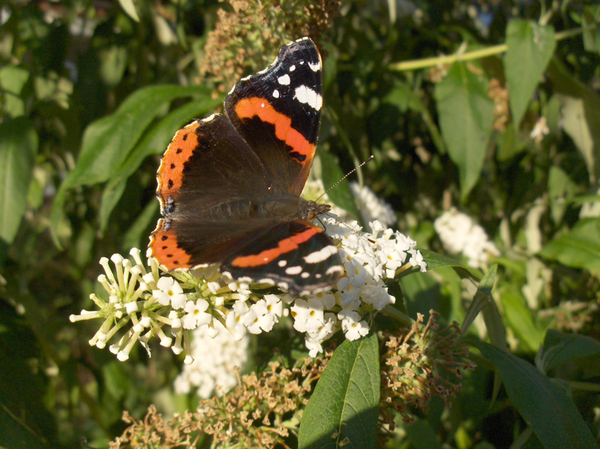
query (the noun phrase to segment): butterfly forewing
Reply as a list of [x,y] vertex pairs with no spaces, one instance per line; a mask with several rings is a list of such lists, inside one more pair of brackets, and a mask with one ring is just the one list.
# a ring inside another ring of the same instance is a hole
[[230,93],[225,102],[225,109],[228,116],[245,139],[267,165],[278,185],[282,188],[297,195],[301,193],[309,173],[315,153],[319,128],[322,104],[322,64],[320,55],[312,40],[306,38],[282,47],[276,61],[268,68],[239,82]]

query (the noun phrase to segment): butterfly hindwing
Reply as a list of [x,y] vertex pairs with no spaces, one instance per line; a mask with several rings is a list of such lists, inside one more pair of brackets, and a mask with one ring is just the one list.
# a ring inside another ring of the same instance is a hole
[[322,229],[306,220],[298,220],[287,223],[283,223],[270,230],[262,239],[259,245],[249,245],[223,262],[221,270],[242,281],[265,282],[271,281],[281,288],[297,295],[301,295],[328,287],[340,277],[343,271],[339,261],[339,256],[336,248],[329,237],[325,235]]

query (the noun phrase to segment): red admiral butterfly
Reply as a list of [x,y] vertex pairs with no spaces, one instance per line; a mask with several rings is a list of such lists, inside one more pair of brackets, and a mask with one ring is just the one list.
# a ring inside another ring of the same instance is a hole
[[337,249],[322,229],[308,221],[329,210],[330,206],[304,200],[299,196],[306,182],[315,153],[322,105],[322,64],[318,50],[311,39],[303,38],[282,47],[276,60],[271,66],[238,82],[227,96],[224,104],[226,115],[215,114],[203,120],[196,120],[177,132],[164,155],[157,175],[158,185],[157,194],[163,215],[150,238],[151,256],[168,269],[189,268],[219,262],[221,271],[244,282],[273,284],[296,295],[302,295],[323,290],[335,283],[344,272]]

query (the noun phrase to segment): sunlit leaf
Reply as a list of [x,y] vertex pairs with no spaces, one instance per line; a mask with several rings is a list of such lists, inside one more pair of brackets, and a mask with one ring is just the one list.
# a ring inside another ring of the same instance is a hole
[[375,333],[355,341],[346,340],[338,347],[318,382],[314,392],[304,411],[299,433],[299,448],[346,448],[367,449],[376,447],[376,432],[379,408],[379,385],[380,381],[378,340]]
[[461,197],[464,200],[479,179],[487,151],[493,118],[493,101],[488,97],[487,88],[487,81],[483,76],[473,73],[465,63],[455,63],[441,82],[436,85],[435,94],[441,129],[451,159],[458,167],[460,175]]
[[541,25],[535,22],[517,19],[509,20],[506,32],[506,41],[508,48],[504,58],[505,71],[510,95],[510,106],[514,125],[517,130],[534,91],[547,67],[556,46],[553,27]]
[[13,120],[6,120],[0,124],[0,237],[9,243],[15,238],[27,206],[27,199],[29,187],[31,181],[35,155],[38,149],[38,136],[31,122],[26,117],[20,117]]
[[544,258],[558,261],[565,265],[577,268],[582,268],[600,272],[600,219],[594,218],[579,221],[572,230],[554,239],[544,246],[540,254]]

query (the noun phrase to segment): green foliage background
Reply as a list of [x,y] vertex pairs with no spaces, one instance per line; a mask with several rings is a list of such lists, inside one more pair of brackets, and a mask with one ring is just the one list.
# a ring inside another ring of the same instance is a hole
[[[600,353],[598,315],[600,280],[600,52],[599,7],[592,1],[535,2],[519,1],[348,1],[326,21],[316,9],[330,9],[335,2],[247,1],[255,9],[219,18],[218,9],[233,10],[228,4],[214,1],[168,2],[72,2],[12,2],[1,6],[0,53],[0,445],[11,448],[104,446],[123,431],[122,410],[141,418],[151,402],[166,414],[193,407],[195,398],[173,396],[170,387],[182,363],[167,351],[155,350],[150,361],[142,351],[125,364],[86,343],[96,330],[93,323],[71,325],[68,316],[90,306],[88,295],[97,289],[98,258],[145,245],[159,212],[154,195],[157,161],[176,130],[194,118],[212,114],[236,79],[264,67],[286,41],[310,33],[325,56],[325,106],[319,149],[326,185],[329,173],[347,171],[373,153],[376,159],[363,168],[359,179],[395,207],[401,230],[417,240],[421,248],[443,253],[432,222],[453,204],[484,227],[502,254],[491,269],[467,271],[460,263],[429,254],[430,272],[404,278],[396,287],[410,317],[436,309],[445,323],[460,322],[481,366],[463,379],[463,390],[449,411],[437,402],[411,426],[405,426],[389,447],[571,447],[589,447],[600,440]],[[347,373],[343,364],[376,359],[377,343],[367,340],[338,354],[331,372]],[[484,343],[471,323],[481,310],[493,345]],[[306,410],[308,422],[319,401],[351,401],[324,392]],[[331,199],[352,210],[343,187],[331,192]],[[257,360],[272,346],[266,336],[254,343]],[[372,374],[355,374],[357,385],[371,386]],[[308,447],[313,436],[300,429],[300,445]],[[483,280],[476,293],[466,288],[469,279]],[[498,391],[492,368],[505,386]],[[510,352],[501,346],[506,331]],[[533,130],[546,130],[538,140]],[[227,66],[241,54],[237,66]]]

